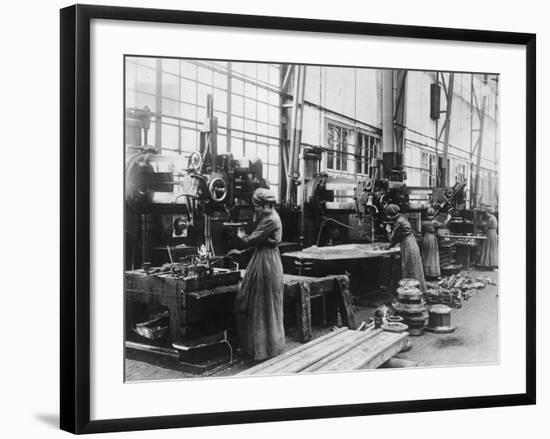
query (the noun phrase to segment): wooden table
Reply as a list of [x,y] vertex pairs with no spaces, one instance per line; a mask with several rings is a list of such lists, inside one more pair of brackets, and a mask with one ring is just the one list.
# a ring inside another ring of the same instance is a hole
[[[400,248],[398,244],[389,250],[380,250],[381,247],[386,247],[387,243],[351,244],[322,247],[312,247],[299,251],[282,254],[283,264],[286,272],[313,277],[322,277],[332,274],[350,274],[351,292],[355,295],[360,295],[373,290],[383,283],[391,289],[396,280],[396,276],[400,278],[400,266],[395,265],[397,259],[400,255]],[[388,262],[389,266],[385,266],[384,259]]]

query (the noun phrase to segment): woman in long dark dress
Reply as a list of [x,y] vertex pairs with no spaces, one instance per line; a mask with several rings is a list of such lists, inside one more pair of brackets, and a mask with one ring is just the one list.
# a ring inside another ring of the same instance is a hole
[[436,232],[438,228],[445,226],[451,217],[451,214],[448,215],[447,219],[443,224],[435,220],[436,211],[432,208],[428,208],[426,212],[427,217],[422,223],[423,240],[422,245],[422,259],[425,277],[436,278],[441,275],[440,266],[440,260],[438,242]]
[[483,244],[479,264],[482,267],[493,269],[498,267],[498,240],[497,233],[498,223],[496,218],[492,213],[486,212],[487,222],[487,230],[486,234],[487,238]]
[[260,188],[253,193],[253,200],[256,215],[261,218],[256,228],[250,235],[246,235],[243,230],[238,232],[238,236],[245,244],[254,247],[254,252],[247,267],[240,289],[236,297],[234,307],[240,345],[245,352],[256,360],[261,360],[278,355],[282,352],[285,341],[283,322],[283,269],[278,245],[281,241],[282,235],[282,224],[279,216],[273,207],[276,200],[274,194],[266,189]]
[[418,280],[420,284],[419,287],[422,292],[426,293],[426,286],[422,261],[419,248],[412,228],[409,222],[404,216],[400,214],[400,209],[398,205],[390,204],[385,209],[385,213],[388,218],[394,222],[393,228],[389,237],[390,242],[387,249],[389,249],[400,242],[401,258],[402,278],[410,278]]

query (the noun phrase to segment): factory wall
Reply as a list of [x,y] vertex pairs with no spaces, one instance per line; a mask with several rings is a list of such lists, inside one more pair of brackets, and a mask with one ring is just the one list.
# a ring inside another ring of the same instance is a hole
[[[302,144],[326,148],[320,168],[332,175],[359,177],[365,176],[368,172],[357,164],[357,154],[366,154],[359,150],[358,132],[368,135],[374,155],[379,156],[382,124],[382,70],[315,66],[308,66],[306,71],[305,102],[303,123]],[[430,85],[436,81],[435,72],[408,71],[406,82],[404,161],[408,176],[407,185],[412,186],[423,186],[432,187],[436,185],[436,139],[445,119],[443,112],[437,122],[430,118]],[[461,74],[455,74],[449,140],[449,185],[467,178],[468,182],[467,194],[475,177],[476,155],[471,153],[471,148],[476,142],[479,125],[479,117],[472,103],[471,83],[480,105],[483,88],[483,75]],[[497,201],[498,166],[497,105],[496,83],[493,75],[488,82],[486,109],[480,171],[480,203],[494,207]],[[346,164],[330,162],[328,155],[340,146],[339,141],[346,146]],[[447,103],[443,90],[441,96],[441,109],[445,110]],[[439,155],[443,148],[443,136],[437,144]],[[444,73],[445,79],[449,83],[449,73]]]
[[[378,151],[382,124],[381,101],[381,71],[374,69],[364,69],[318,66],[307,66],[306,73],[304,119],[303,117],[302,144],[321,147],[325,149],[321,166],[322,169],[332,175],[340,175],[352,178],[363,176],[367,174],[364,164],[365,157],[369,155],[368,151]],[[330,158],[330,150],[339,150]]]
[[[281,66],[276,64],[240,63],[134,57],[128,57],[126,64],[126,108],[148,106],[155,113],[149,134],[149,143],[161,148],[166,155],[184,155],[198,148],[200,130],[206,114],[206,94],[212,94],[214,99],[214,114],[219,122],[218,147],[220,152],[230,151],[236,157],[261,158],[264,164],[264,175],[278,194],[280,171],[280,104]],[[321,169],[329,174],[360,179],[371,172],[370,159],[380,158],[382,129],[382,69],[307,66],[302,134],[302,144],[324,148]],[[495,75],[483,90],[483,75],[457,74],[455,76],[449,140],[449,184],[468,178],[468,194],[474,181],[476,156],[470,152],[478,137],[479,118],[472,104],[471,83],[481,106],[482,91],[487,95],[479,189],[482,204],[495,206],[497,200],[498,168],[498,113]],[[436,139],[444,120],[444,112],[437,122],[430,118],[430,85],[435,82],[435,72],[408,71],[406,81],[404,160],[408,186],[436,186]],[[441,92],[441,110],[446,108],[445,92]],[[437,148],[442,153],[443,143],[442,136]],[[444,73],[445,78],[448,84],[449,74]]]
[[[467,194],[469,194],[475,177],[477,154],[471,152],[477,140],[480,123],[471,92],[472,83],[480,108],[483,92],[487,94],[480,165],[480,203],[494,208],[497,203],[498,163],[498,126],[496,122],[498,114],[495,76],[489,77],[487,88],[483,91],[483,75],[461,74],[455,74],[450,126],[448,157],[449,157],[449,185],[468,178]],[[408,175],[407,183],[411,186],[434,186],[436,181],[436,163],[435,159],[437,133],[441,131],[446,115],[442,113],[437,123],[430,118],[430,85],[436,81],[435,72],[410,71],[407,75],[406,108],[405,124],[406,128],[404,160]],[[440,109],[445,110],[447,105],[445,93],[442,89]],[[437,145],[440,155],[443,148],[443,135]],[[449,84],[449,74],[444,73],[446,84]]]

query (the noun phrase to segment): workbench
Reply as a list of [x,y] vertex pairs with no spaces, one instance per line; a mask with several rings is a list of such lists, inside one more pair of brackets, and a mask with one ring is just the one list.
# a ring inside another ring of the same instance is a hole
[[350,244],[322,247],[312,246],[301,251],[289,252],[282,255],[283,264],[285,272],[300,275],[312,277],[321,277],[333,274],[349,274],[351,291],[353,295],[361,295],[375,290],[381,285],[385,285],[392,289],[400,278],[401,270],[400,264],[395,265],[400,257],[400,248],[399,244],[386,251],[387,243],[370,243],[368,244]]
[[[183,279],[175,277],[167,273],[163,274],[148,275],[142,270],[126,271],[125,293],[126,303],[126,326],[129,331],[136,322],[135,313],[138,306],[147,307],[149,311],[155,309],[168,311],[170,323],[169,328],[171,343],[183,343],[191,339],[208,335],[231,328],[234,324],[233,304],[241,283],[230,285],[212,285],[197,290],[195,285],[191,285]],[[300,342],[310,341],[312,336],[311,321],[311,301],[318,298],[322,304],[322,325],[335,324],[338,310],[343,324],[353,329],[355,325],[352,308],[348,275],[334,275],[322,277],[310,277],[284,274],[284,301],[287,308],[293,309]],[[208,286],[208,279],[200,284]]]
[[136,309],[140,304],[150,309],[163,307],[168,310],[170,322],[170,334],[172,343],[179,343],[192,338],[210,334],[228,328],[233,317],[233,305],[234,299],[239,289],[239,273],[230,273],[232,284],[228,285],[219,285],[224,281],[216,278],[192,281],[166,273],[149,275],[142,270],[135,270],[125,272],[126,323],[127,329],[135,323],[134,318]]

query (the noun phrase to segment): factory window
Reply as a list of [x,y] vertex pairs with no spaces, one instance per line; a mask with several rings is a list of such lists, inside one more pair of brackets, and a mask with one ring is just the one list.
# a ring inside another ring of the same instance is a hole
[[214,115],[218,120],[218,152],[232,152],[236,158],[248,157],[252,160],[258,155],[264,163],[266,171],[264,177],[268,179],[275,193],[279,188],[279,168],[280,122],[279,92],[280,86],[280,66],[274,64],[213,62],[201,60],[127,57],[126,62],[126,103],[128,108],[142,108],[147,105],[153,113],[148,139],[148,144],[155,144],[168,154],[186,154],[199,148],[199,134],[206,116],[207,94],[213,94]]
[[424,187],[436,187],[436,169],[437,171],[436,163],[436,159],[435,155],[427,152],[421,152],[421,180],[420,184]]
[[466,180],[467,178],[467,167],[465,163],[458,162],[455,166],[455,182],[461,182]]
[[358,130],[357,137],[357,141],[355,158],[356,168],[356,173],[370,175],[375,165],[375,160],[378,158],[380,146],[380,139],[371,135],[366,134]]
[[350,129],[331,122],[327,124],[327,169],[342,171],[348,171],[348,160],[350,155],[349,151],[354,149],[354,140],[353,142],[354,132]]

